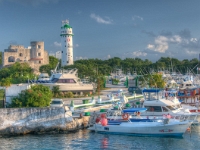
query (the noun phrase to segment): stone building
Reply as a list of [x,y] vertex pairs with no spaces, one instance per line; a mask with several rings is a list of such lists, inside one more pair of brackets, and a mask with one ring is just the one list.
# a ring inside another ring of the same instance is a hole
[[29,67],[33,68],[35,73],[39,73],[39,67],[43,65],[49,64],[49,56],[47,51],[45,50],[44,49],[44,42],[42,41],[32,41],[30,44],[32,45],[27,48],[23,47],[25,46],[19,45],[10,45],[7,50],[6,48],[2,54],[2,66],[4,67],[9,66],[15,63],[16,62],[26,62],[31,66]]

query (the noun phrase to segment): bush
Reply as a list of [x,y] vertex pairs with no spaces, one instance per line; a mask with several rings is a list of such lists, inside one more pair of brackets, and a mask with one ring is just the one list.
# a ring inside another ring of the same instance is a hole
[[16,97],[13,98],[10,107],[40,107],[44,107],[49,106],[52,98],[52,93],[49,87],[40,84],[38,85],[34,85],[30,87],[32,88],[23,91]]
[[68,98],[73,98],[74,96],[75,95],[71,92],[68,92],[64,95]]

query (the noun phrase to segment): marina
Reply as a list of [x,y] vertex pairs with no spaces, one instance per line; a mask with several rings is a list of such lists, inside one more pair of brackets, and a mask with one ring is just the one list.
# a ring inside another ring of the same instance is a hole
[[121,1],[112,0],[108,1],[104,0],[99,1],[89,0],[82,1],[78,0],[73,1],[59,0],[0,0],[0,16],[1,20],[0,49],[0,150],[200,150],[200,36],[199,24],[200,0],[186,1],[135,1],[131,0]]

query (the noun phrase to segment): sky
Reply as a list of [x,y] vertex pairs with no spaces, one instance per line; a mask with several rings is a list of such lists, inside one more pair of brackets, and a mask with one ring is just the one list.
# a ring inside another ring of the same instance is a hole
[[0,51],[4,51],[10,45],[23,45],[27,47],[29,46],[31,41],[44,41],[45,49],[50,53],[54,53],[57,51],[61,50],[61,39],[60,35],[61,23],[62,20],[68,20],[73,29],[74,37],[73,35],[74,60],[83,59],[96,58],[105,60],[110,58],[117,57],[122,59],[129,58],[135,58],[148,59],[154,62],[158,60],[161,57],[172,57],[180,60],[198,58],[200,51],[200,0],[0,0]]

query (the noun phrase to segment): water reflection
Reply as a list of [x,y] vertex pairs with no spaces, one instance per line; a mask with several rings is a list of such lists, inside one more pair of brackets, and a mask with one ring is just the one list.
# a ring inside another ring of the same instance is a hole
[[100,148],[106,149],[104,148],[108,148],[108,139],[107,138],[103,138],[102,141],[102,147]]
[[65,134],[55,134],[47,135],[49,134],[41,135],[27,135],[23,136],[1,137],[0,140],[0,149],[5,150],[9,149],[20,150],[25,150],[29,149],[34,150],[58,150],[56,149],[63,150],[84,150],[82,149],[89,150],[97,149],[116,150],[126,150],[130,149],[145,150],[153,149],[154,150],[160,150],[165,149],[163,150],[171,149],[176,150],[200,149],[200,134],[199,132],[200,126],[196,126],[194,131],[193,127],[192,130],[191,135],[188,131],[183,138],[174,138],[146,137],[142,137],[122,135],[118,135],[100,134],[86,130],[79,130],[78,132]]

